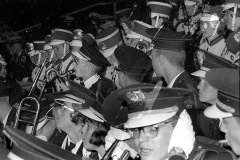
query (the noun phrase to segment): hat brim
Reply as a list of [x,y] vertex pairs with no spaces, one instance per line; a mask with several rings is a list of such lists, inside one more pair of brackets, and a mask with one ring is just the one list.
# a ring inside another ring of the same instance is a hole
[[[85,100],[79,98],[70,94],[69,95],[68,97],[66,93],[64,96],[63,94],[63,97],[56,98],[55,100],[56,102],[60,101],[72,103],[77,104],[81,104],[85,103]],[[70,96],[72,97],[69,97]]]
[[120,140],[126,140],[131,138],[131,137],[127,132],[120,130],[122,129],[113,128],[115,127],[110,127],[109,134],[115,138],[115,139]]
[[214,105],[213,105],[209,107],[204,110],[204,114],[206,117],[213,118],[218,118],[220,119],[230,117],[234,116],[230,113],[224,112],[218,109],[215,103]]
[[80,156],[71,153],[71,152],[64,150],[57,146],[39,139],[32,135],[30,135],[18,129],[8,126],[5,127],[6,132],[10,135],[13,140],[14,144],[18,144],[17,145],[13,145],[13,147],[10,151],[22,159],[55,159],[62,160],[69,159],[74,160],[85,159]]
[[100,118],[95,114],[88,108],[89,109],[81,109],[77,111],[79,112],[85,116],[99,122],[104,122],[104,120]]
[[80,51],[72,51],[72,55],[73,55],[79,58],[87,61],[87,59],[82,56],[79,52]]
[[206,71],[201,70],[197,70],[199,71],[196,71],[192,73],[191,74],[191,75],[199,77],[205,77],[206,73]]
[[[140,112],[139,116],[134,117],[129,119],[128,120],[125,124],[125,127],[128,128],[136,128],[146,126],[153,125],[158,123],[163,122],[168,119],[174,116],[177,112],[178,111],[173,112],[172,110],[172,112],[156,113],[156,111],[154,111],[148,114],[144,114],[144,111],[142,115]],[[146,110],[145,112],[147,112]]]

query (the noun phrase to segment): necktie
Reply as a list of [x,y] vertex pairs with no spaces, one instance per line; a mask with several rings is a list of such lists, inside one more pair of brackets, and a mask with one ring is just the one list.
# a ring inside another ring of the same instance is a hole
[[65,147],[65,150],[67,150],[71,152],[71,151],[76,145],[74,143],[70,142],[70,145]]

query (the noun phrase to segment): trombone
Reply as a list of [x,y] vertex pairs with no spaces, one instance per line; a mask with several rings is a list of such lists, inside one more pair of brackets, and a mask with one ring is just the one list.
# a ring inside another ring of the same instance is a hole
[[[37,74],[37,75],[29,92],[28,96],[24,98],[21,100],[17,109],[16,117],[14,125],[14,128],[18,128],[19,122],[24,122],[22,123],[33,125],[32,130],[30,134],[35,134],[36,127],[36,123],[37,125],[40,109],[40,105],[39,101],[41,97],[41,93],[38,97],[38,98],[33,97],[33,93],[36,87],[37,82],[39,79],[44,67],[45,67],[47,60],[47,56],[44,60],[42,65],[40,69]],[[34,117],[32,122],[27,119],[30,118],[22,115],[21,116],[22,111],[24,111],[30,115],[31,114],[33,114],[33,118]],[[36,105],[32,105],[25,103],[28,101],[32,101],[36,103]]]

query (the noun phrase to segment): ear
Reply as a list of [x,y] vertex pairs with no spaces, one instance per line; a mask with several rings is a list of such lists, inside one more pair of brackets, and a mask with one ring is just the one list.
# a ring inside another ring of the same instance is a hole
[[158,58],[157,56],[159,63],[158,62],[159,65],[160,66],[164,65],[167,59],[162,55],[158,55]]
[[118,72],[118,77],[123,83],[126,79],[126,75],[122,72]]
[[88,69],[89,71],[93,71],[95,68],[95,66],[93,64],[89,63],[88,64]]

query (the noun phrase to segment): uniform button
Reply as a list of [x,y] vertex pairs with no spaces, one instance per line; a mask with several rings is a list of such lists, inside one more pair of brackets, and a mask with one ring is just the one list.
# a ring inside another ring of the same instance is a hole
[[202,149],[202,146],[198,146],[198,149]]

